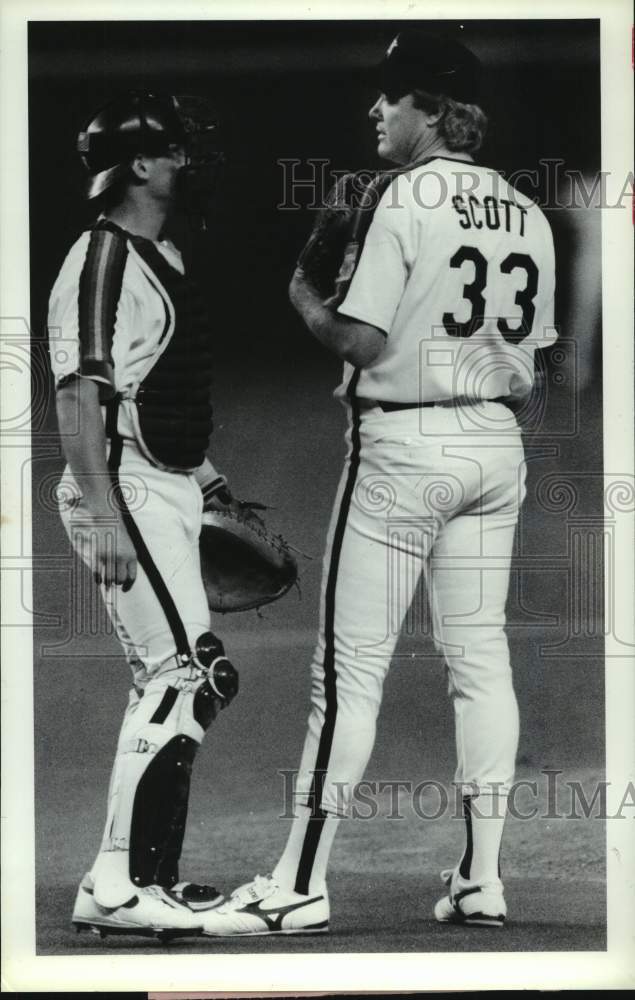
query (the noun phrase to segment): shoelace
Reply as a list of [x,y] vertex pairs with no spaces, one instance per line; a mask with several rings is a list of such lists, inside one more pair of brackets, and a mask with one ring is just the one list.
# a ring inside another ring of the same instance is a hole
[[272,895],[278,887],[276,882],[269,876],[264,876],[257,875],[252,882],[246,884],[236,889],[223,908],[229,910],[236,910],[247,904],[265,899]]

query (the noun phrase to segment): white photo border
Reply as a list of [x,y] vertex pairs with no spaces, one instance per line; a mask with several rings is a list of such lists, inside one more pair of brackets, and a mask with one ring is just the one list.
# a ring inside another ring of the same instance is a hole
[[[607,952],[400,954],[187,955],[60,957],[35,955],[32,635],[29,621],[2,631],[2,744],[3,748],[2,835],[3,991],[109,991],[152,990],[394,992],[411,990],[621,988],[635,984],[632,944],[635,927],[635,856],[632,817],[607,822],[608,943]],[[4,0],[1,8],[0,121],[2,138],[0,348],[29,312],[29,260],[27,26],[30,20],[376,19],[536,19],[599,18],[601,25],[602,170],[607,174],[608,202],[616,201],[630,172],[633,143],[632,7],[626,0],[460,0],[395,2],[348,0],[344,3],[243,2],[124,0],[105,2]],[[633,222],[631,206],[602,210],[603,282],[604,450],[607,486],[633,473]],[[635,664],[606,637],[606,757],[610,815],[618,810],[623,791],[634,776],[633,705],[635,701]],[[31,493],[19,493],[25,481],[20,472],[30,453],[29,438],[2,441],[3,574],[1,603],[6,617],[17,597],[16,579],[29,582],[30,542],[19,537],[23,516],[30,523]],[[617,632],[633,644],[633,518],[629,513],[617,516],[617,551],[625,554],[615,585]],[[2,366],[2,417],[30,399],[29,373]]]

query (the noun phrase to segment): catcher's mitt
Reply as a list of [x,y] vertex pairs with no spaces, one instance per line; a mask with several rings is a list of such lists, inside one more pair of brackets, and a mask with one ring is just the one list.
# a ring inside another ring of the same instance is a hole
[[297,262],[323,299],[333,299],[333,306],[342,301],[354,274],[372,218],[383,193],[395,176],[403,169],[376,173],[362,172],[345,174],[330,190],[318,214],[310,236],[302,251]]
[[288,591],[298,579],[298,567],[288,545],[280,535],[270,533],[261,517],[254,513],[254,508],[263,509],[259,506],[232,499],[230,504],[218,504],[213,510],[207,505],[204,511],[200,542],[201,570],[209,607],[212,612],[235,612],[254,609],[278,599]]

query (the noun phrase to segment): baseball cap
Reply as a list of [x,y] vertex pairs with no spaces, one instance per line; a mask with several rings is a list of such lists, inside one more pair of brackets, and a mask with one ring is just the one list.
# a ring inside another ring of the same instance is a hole
[[445,95],[460,102],[473,103],[478,99],[480,88],[480,63],[477,57],[460,43],[451,38],[429,34],[413,29],[406,29],[398,34],[390,44],[381,63],[375,68],[374,79],[380,90],[388,95],[402,96],[416,89],[423,90],[435,95]]

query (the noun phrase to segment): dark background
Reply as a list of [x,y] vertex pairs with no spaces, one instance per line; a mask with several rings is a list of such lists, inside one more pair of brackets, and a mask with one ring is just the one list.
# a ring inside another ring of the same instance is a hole
[[[68,925],[75,886],[98,848],[112,754],[128,688],[128,671],[89,582],[71,555],[50,495],[63,465],[57,436],[46,352],[46,300],[65,254],[93,212],[80,196],[84,174],[74,149],[77,132],[101,104],[128,87],[207,95],[219,110],[227,159],[204,256],[216,354],[214,463],[227,473],[235,493],[272,504],[267,520],[313,559],[301,558],[302,600],[295,592],[263,613],[216,618],[213,624],[241,671],[241,695],[213,726],[197,760],[185,856],[186,874],[228,889],[273,866],[286,836],[279,770],[297,767],[308,706],[308,664],[316,630],[321,550],[343,455],[343,412],[329,397],[340,376],[340,364],[311,340],[288,304],[286,286],[313,219],[304,190],[297,195],[303,210],[280,211],[284,182],[279,159],[298,159],[304,177],[307,159],[328,159],[333,170],[379,167],[367,111],[377,96],[367,75],[403,22],[113,22],[31,22],[29,30],[29,149],[32,324],[34,368],[33,513],[35,656],[38,947],[41,953],[89,952],[92,939],[71,937]],[[572,519],[596,526],[602,518],[600,230],[591,213],[558,207],[554,191],[545,210],[554,231],[557,267],[556,319],[562,338],[546,359],[545,412],[527,431],[528,495],[521,519],[508,611],[509,634],[522,719],[518,777],[539,778],[545,768],[563,769],[563,777],[590,785],[604,774],[604,733],[601,596],[601,565],[571,569]],[[480,56],[488,69],[487,100],[490,128],[479,162],[509,174],[554,158],[590,179],[600,170],[599,26],[596,21],[466,21],[445,25]],[[460,848],[463,824],[447,818],[428,824],[411,815],[401,824],[379,818],[343,828],[334,848],[331,884],[336,933],[328,939],[265,940],[264,950],[472,950],[469,934],[440,930],[428,917],[438,893],[437,870],[452,864]],[[604,829],[600,820],[510,822],[502,860],[513,918],[504,935],[479,934],[478,949],[586,949],[604,946]],[[453,727],[441,664],[427,635],[404,636],[389,677],[369,779],[451,780],[454,766]],[[545,476],[569,483],[573,504],[545,503]],[[545,202],[544,171],[538,189],[522,180],[517,186]],[[137,951],[140,941],[122,939],[108,949]],[[236,942],[222,950],[254,950],[254,942]],[[206,950],[196,943],[180,943],[179,950]]]
[[[297,321],[286,301],[286,287],[292,266],[305,239],[312,214],[305,211],[278,211],[283,195],[282,159],[299,158],[298,174],[308,176],[307,159],[329,159],[333,170],[378,167],[375,138],[366,113],[377,97],[367,69],[379,61],[389,41],[407,22],[171,22],[31,23],[29,32],[30,58],[29,118],[33,321],[41,329],[47,295],[70,243],[93,214],[78,198],[85,173],[74,148],[78,131],[99,107],[121,91],[135,87],[208,96],[218,111],[228,163],[217,199],[214,234],[208,245],[211,277],[209,290],[218,331],[216,350],[231,355],[241,354],[246,345],[265,359],[304,349],[312,359],[322,353],[308,338],[297,337]],[[563,159],[562,168],[596,174],[600,166],[599,26],[597,21],[502,22],[464,21],[462,31],[456,22],[435,22],[468,44],[487,66],[484,106],[490,118],[489,133],[479,161],[505,173],[536,169],[540,159]],[[559,276],[559,312],[567,310],[569,290],[566,275]],[[308,204],[309,193],[298,192],[299,204]]]

